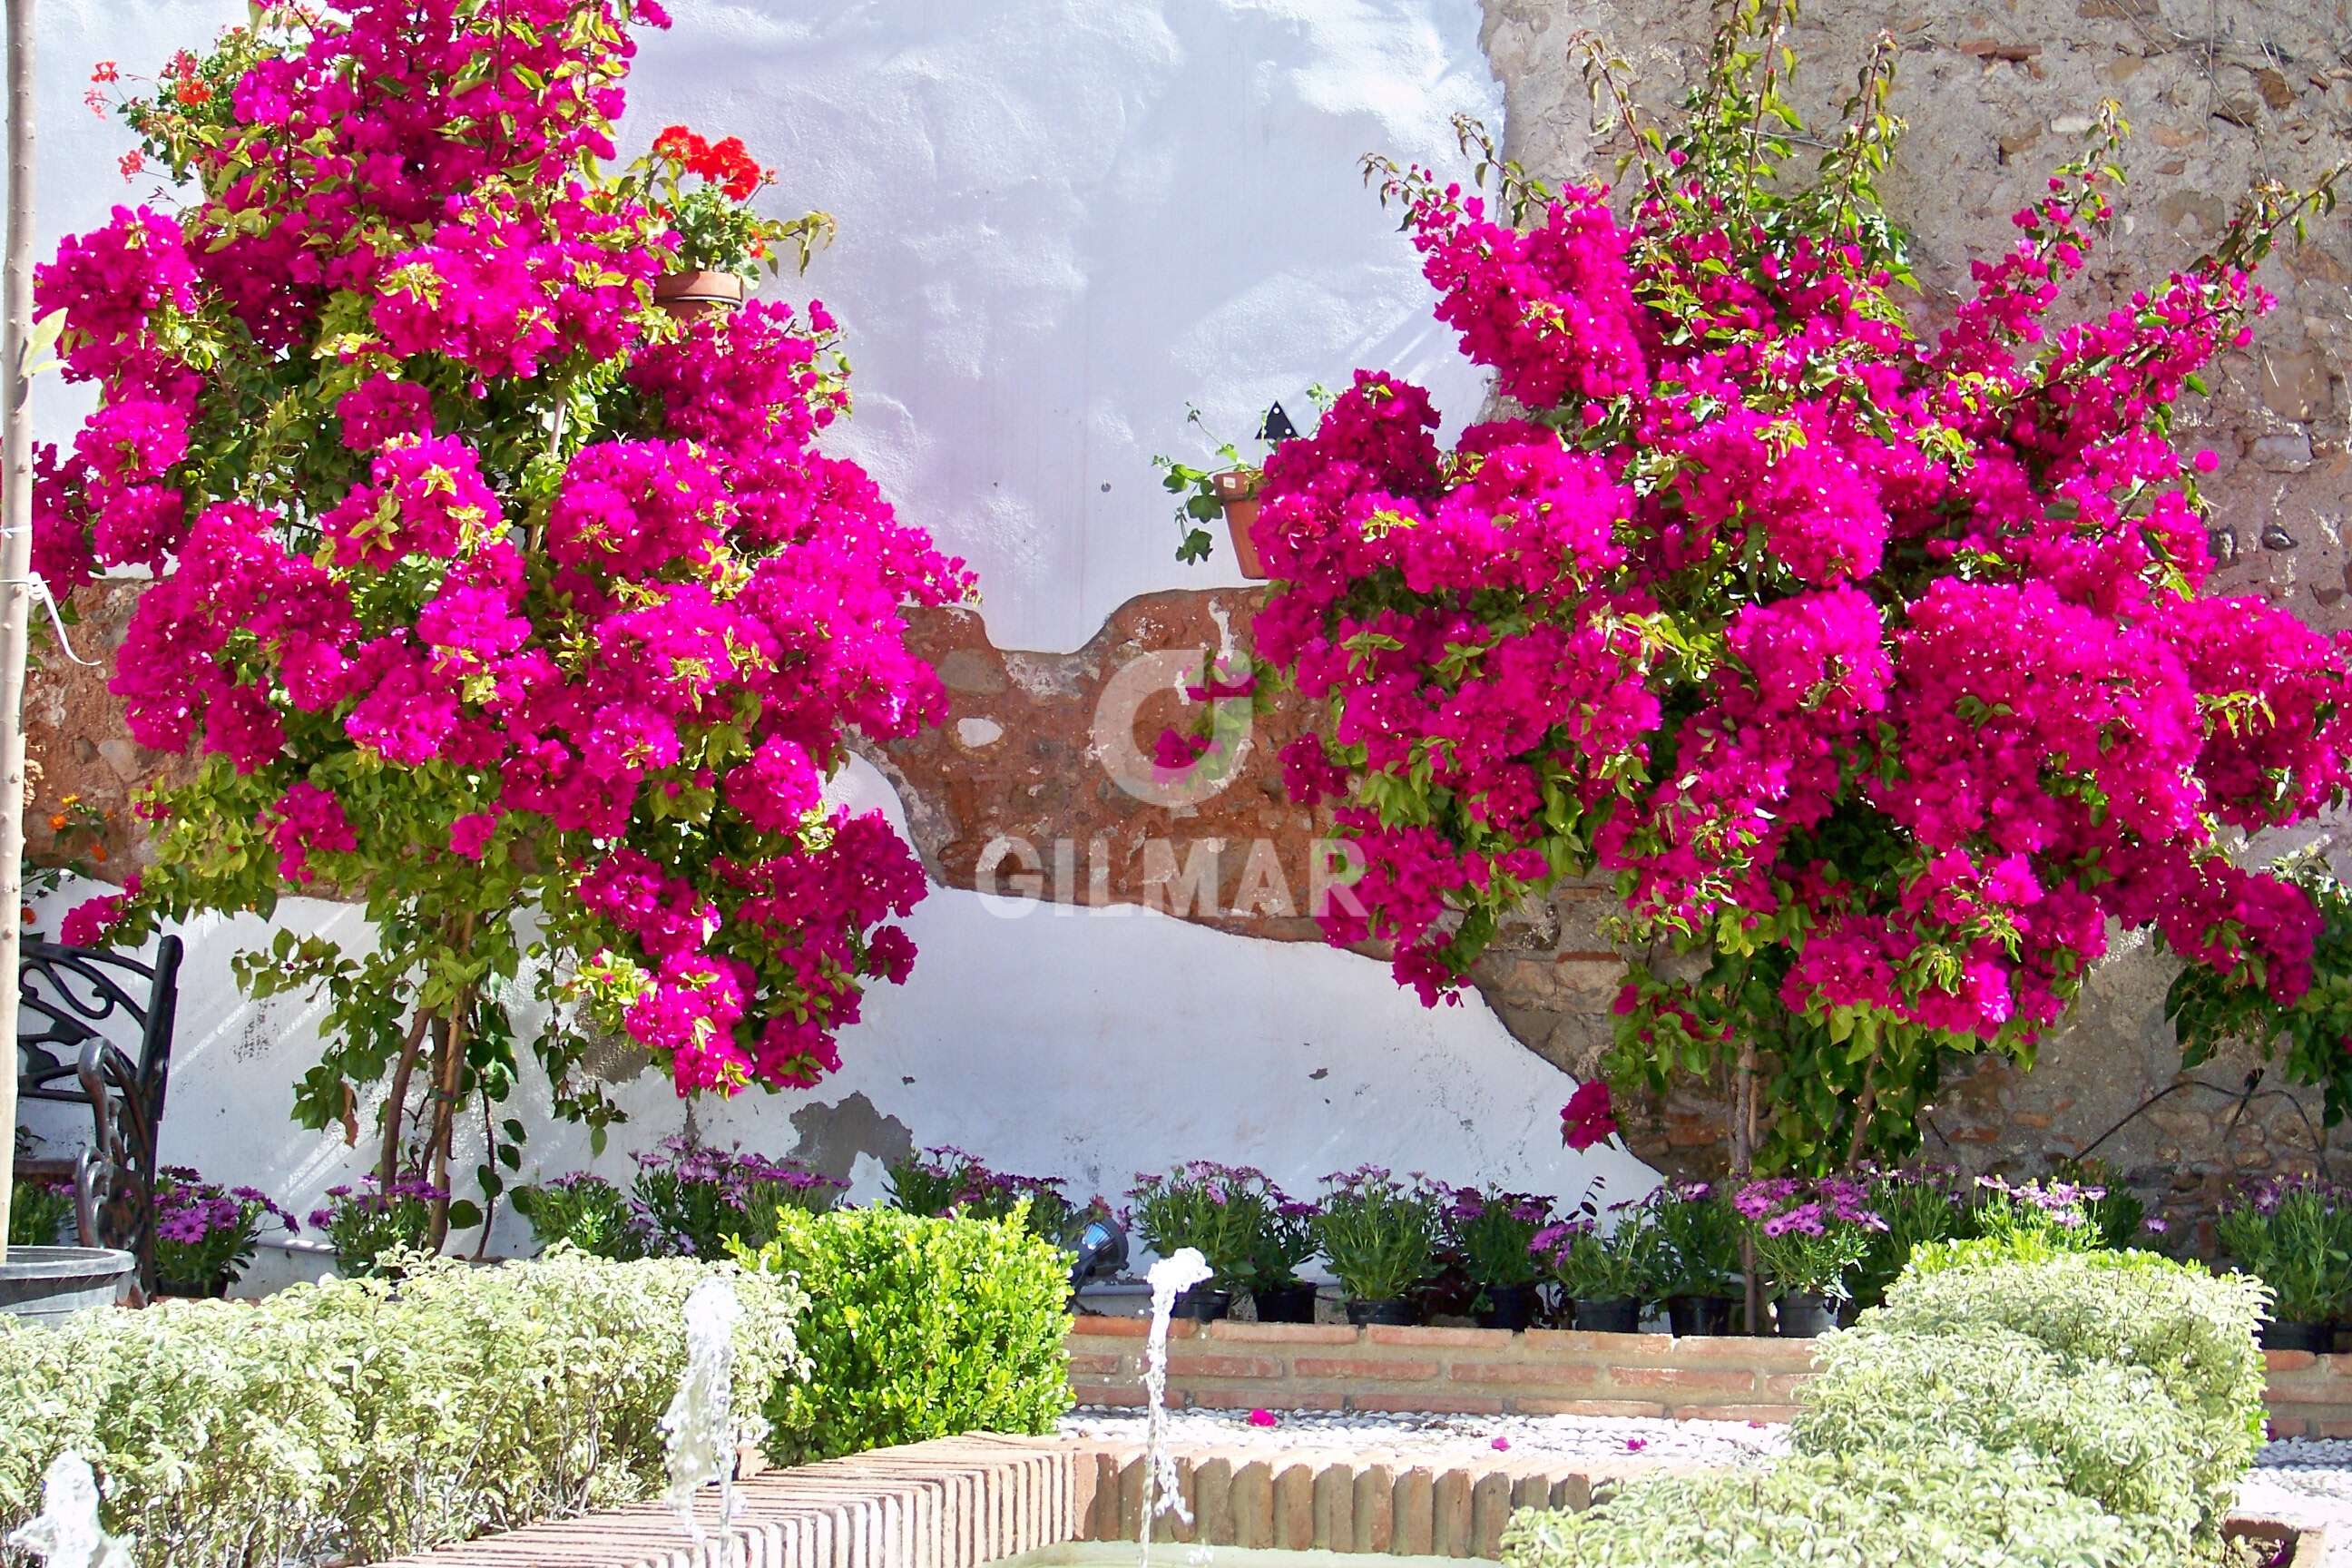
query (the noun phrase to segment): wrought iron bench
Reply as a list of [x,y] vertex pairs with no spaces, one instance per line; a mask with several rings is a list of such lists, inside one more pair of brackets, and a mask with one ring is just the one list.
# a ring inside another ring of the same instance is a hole
[[[151,1296],[154,1289],[155,1189],[183,942],[168,934],[160,940],[152,963],[110,952],[71,947],[37,940],[24,942],[20,958],[18,1054],[19,1100],[88,1105],[95,1133],[90,1146],[73,1161],[20,1161],[23,1173],[73,1181],[81,1244],[124,1248],[138,1259],[141,1293]],[[135,1036],[135,1056],[117,1041]]]

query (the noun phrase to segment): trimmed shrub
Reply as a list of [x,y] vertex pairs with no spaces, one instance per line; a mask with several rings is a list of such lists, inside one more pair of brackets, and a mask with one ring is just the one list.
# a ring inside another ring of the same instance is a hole
[[1864,1326],[1823,1342],[1791,1436],[1800,1454],[1831,1455],[1868,1450],[1909,1461],[1961,1442],[1991,1455],[2024,1450],[2046,1457],[2062,1484],[2126,1521],[2144,1540],[2186,1553],[2200,1521],[2191,1481],[2199,1461],[2199,1426],[2167,1398],[2153,1374],[2142,1367],[2066,1361],[2036,1341],[2000,1327],[1977,1326],[1929,1336],[1885,1331],[1864,1318]]
[[2126,1522],[2064,1487],[2047,1462],[2028,1454],[1990,1455],[1962,1446],[1898,1456],[1877,1450],[1794,1458],[1771,1464],[1695,1475],[1661,1477],[1627,1487],[1586,1511],[1519,1511],[1504,1533],[1503,1560],[1513,1568],[1784,1568],[1792,1563],[1829,1568],[2152,1568],[2178,1561],[2151,1548]]
[[[66,1447],[91,1461],[105,1487],[107,1528],[135,1539],[137,1563],[157,1568],[236,1568],[283,1561],[377,1561],[554,1515],[640,1500],[665,1480],[664,1413],[685,1369],[683,1305],[693,1286],[715,1271],[733,1278],[743,1310],[736,1331],[737,1386],[761,1390],[803,1370],[793,1327],[805,1302],[791,1282],[683,1260],[615,1264],[562,1249],[538,1260],[478,1270],[450,1260],[412,1259],[397,1289],[378,1279],[333,1279],[293,1288],[257,1302],[168,1301],[142,1311],[84,1311],[53,1331],[0,1322],[0,1535],[37,1512],[42,1470]],[[765,1425],[745,1399],[736,1414],[740,1438],[757,1441]]]
[[1996,1239],[1924,1246],[1882,1306],[1821,1346],[1795,1428],[1796,1458],[1724,1475],[1638,1481],[1588,1514],[1523,1513],[1506,1537],[1506,1558],[1519,1568],[1751,1568],[1796,1562],[1833,1568],[1969,1563],[1970,1568],[2168,1568],[2217,1556],[2221,1521],[2261,1440],[2263,1364],[2252,1334],[2268,1296],[2258,1281],[2213,1275],[2153,1255],[2069,1251],[2030,1231]]
[[1967,1242],[1924,1248],[1870,1322],[1880,1331],[1931,1337],[1984,1325],[2005,1328],[2041,1343],[2071,1363],[2105,1363],[2146,1369],[2187,1425],[2198,1460],[2193,1470],[2203,1537],[2210,1539],[2234,1500],[2237,1485],[2263,1442],[2265,1366],[2254,1336],[2270,1295],[2259,1280],[2244,1275],[2220,1275],[2147,1252],[2058,1252],[2025,1261],[1996,1242]]
[[1071,1404],[1063,1345],[1068,1324],[1068,1256],[1031,1233],[1023,1208],[1001,1220],[926,1216],[877,1207],[811,1215],[782,1214],[776,1239],[741,1259],[762,1274],[795,1277],[810,1301],[798,1338],[813,1366],[808,1380],[778,1380],[766,1406],[771,1457],[793,1464],[974,1430],[1030,1434],[1046,1433]]

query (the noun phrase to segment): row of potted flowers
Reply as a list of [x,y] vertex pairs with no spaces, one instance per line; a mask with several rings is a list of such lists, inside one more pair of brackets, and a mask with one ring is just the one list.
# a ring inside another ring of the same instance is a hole
[[[1260,1321],[1312,1321],[1317,1292],[1302,1272],[1318,1256],[1337,1282],[1352,1322],[1410,1322],[1435,1311],[1513,1330],[1547,1322],[1630,1332],[1656,1307],[1675,1334],[1726,1332],[1742,1324],[1751,1260],[1780,1334],[1812,1334],[1881,1295],[1919,1246],[2031,1228],[2056,1247],[2161,1247],[2166,1232],[2126,1189],[2088,1182],[2011,1183],[1931,1171],[1721,1184],[1670,1182],[1639,1201],[1604,1206],[1591,1194],[1570,1208],[1545,1196],[1457,1185],[1369,1165],[1328,1176],[1314,1202],[1298,1200],[1255,1169],[1202,1161],[1138,1177],[1125,1209],[1070,1200],[1060,1179],[1000,1173],[969,1152],[944,1146],[909,1154],[887,1167],[890,1201],[912,1212],[1024,1218],[1036,1234],[1065,1246],[1091,1217],[1117,1217],[1156,1253],[1199,1248],[1215,1277],[1178,1301],[1180,1314],[1214,1320],[1247,1292]],[[518,1190],[513,1200],[542,1245],[562,1241],[606,1258],[725,1257],[730,1239],[761,1245],[786,1209],[820,1213],[837,1202],[846,1184],[797,1163],[674,1139],[639,1155],[627,1187],[583,1172]],[[2214,1233],[2229,1265],[2263,1277],[2277,1299],[2266,1343],[2325,1351],[2352,1301],[2352,1192],[2318,1179],[2266,1179],[2246,1185],[2221,1207]],[[225,1188],[185,1168],[167,1168],[158,1186],[157,1270],[167,1294],[220,1295],[243,1274],[266,1232],[300,1233],[302,1223],[255,1188]],[[373,1176],[336,1189],[306,1218],[347,1273],[374,1272],[390,1251],[422,1243],[437,1191],[414,1179],[380,1193]],[[70,1191],[29,1180],[16,1184],[11,1242],[54,1239],[71,1225]]]
[[2154,1235],[2130,1196],[2088,1183],[1966,1183],[1946,1173],[1882,1173],[1811,1180],[1769,1178],[1734,1184],[1670,1182],[1639,1201],[1604,1206],[1590,1195],[1569,1209],[1542,1195],[1465,1187],[1370,1166],[1328,1177],[1316,1203],[1297,1203],[1257,1171],[1196,1161],[1166,1174],[1139,1176],[1129,1217],[1144,1242],[1163,1255],[1183,1246],[1200,1249],[1217,1277],[1178,1300],[1180,1314],[1222,1317],[1241,1290],[1252,1292],[1261,1321],[1311,1319],[1313,1290],[1300,1282],[1299,1268],[1319,1252],[1356,1322],[1411,1322],[1431,1311],[1467,1311],[1487,1325],[1516,1330],[1550,1321],[1601,1331],[1634,1331],[1655,1307],[1675,1334],[1724,1333],[1745,1324],[1747,1278],[1751,1260],[1780,1334],[1815,1335],[1885,1291],[1916,1246],[2030,1227],[2063,1247],[2146,1244]]

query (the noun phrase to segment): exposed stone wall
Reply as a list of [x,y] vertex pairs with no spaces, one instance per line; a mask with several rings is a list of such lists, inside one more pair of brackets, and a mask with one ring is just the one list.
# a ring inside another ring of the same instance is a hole
[[[2011,213],[2073,148],[2095,102],[2116,97],[2138,132],[2113,246],[2094,263],[2093,300],[2189,258],[2218,231],[2236,194],[2257,174],[2305,181],[2352,145],[2352,5],[2344,0],[2017,0],[1997,6],[1843,0],[1817,5],[1796,30],[1801,102],[1825,110],[1881,26],[1902,45],[1895,105],[1913,132],[1885,195],[1910,233],[1930,313],[1967,279],[1967,260],[2006,244]],[[1159,729],[1188,721],[1174,663],[1137,680],[1137,660],[1171,650],[1243,651],[1255,597],[1244,590],[1159,593],[1128,602],[1083,648],[1066,655],[1000,651],[966,611],[924,616],[917,639],[941,669],[953,700],[947,726],[875,757],[899,789],[924,862],[941,882],[1082,903],[1143,902],[1250,935],[1311,941],[1317,823],[1285,801],[1272,755],[1298,722],[1281,711],[1258,716],[1221,788],[1190,801],[1157,790],[1147,760]],[[2184,1084],[2161,1007],[2168,970],[2146,953],[2123,951],[2095,974],[2077,1016],[2030,1076],[1987,1065],[1953,1084],[1927,1120],[1930,1155],[2025,1173],[2097,1142],[2151,1198],[2194,1215],[2238,1173],[2308,1164],[2315,1152],[2316,1100],[2250,1078],[2258,1062],[2224,1058]],[[2217,450],[2215,545],[2222,590],[2268,594],[2323,626],[2352,626],[2352,556],[2342,528],[2352,501],[2346,374],[2352,350],[2352,215],[2338,214],[2266,271],[2281,302],[2248,350],[2224,362],[2212,401],[2180,408],[2180,440]],[[1706,36],[1707,8],[1693,0],[1487,0],[1484,43],[1507,93],[1510,147],[1533,168],[1567,173],[1601,162],[1570,38],[1595,28],[1640,72],[1651,100],[1672,103]],[[1583,1076],[1605,1045],[1619,963],[1595,929],[1602,894],[1580,888],[1505,935],[1477,969],[1477,986],[1522,1044]],[[28,709],[44,777],[32,837],[36,855],[56,853],[46,816],[68,791],[116,816],[105,872],[137,860],[123,806],[129,791],[171,763],[130,744],[99,669],[75,664],[45,653]],[[1626,1133],[1640,1155],[1668,1169],[1707,1171],[1721,1162],[1718,1109],[1693,1099],[1629,1114]],[[86,593],[76,645],[106,662],[128,609],[128,584]]]

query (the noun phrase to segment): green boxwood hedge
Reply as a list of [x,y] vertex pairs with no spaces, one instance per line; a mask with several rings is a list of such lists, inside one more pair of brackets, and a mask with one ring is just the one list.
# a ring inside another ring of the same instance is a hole
[[794,1463],[974,1430],[1030,1434],[1048,1432],[1071,1403],[1065,1362],[1069,1263],[1066,1254],[1029,1232],[1020,1213],[1001,1220],[919,1216],[891,1208],[784,1215],[777,1239],[742,1260],[764,1274],[793,1276],[810,1299],[799,1341],[812,1365],[808,1380],[779,1380],[766,1406],[772,1458]]

